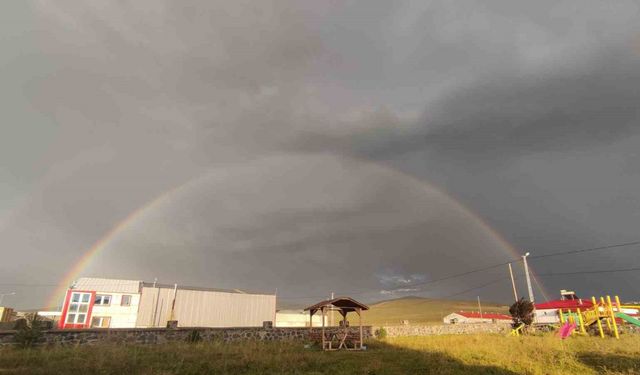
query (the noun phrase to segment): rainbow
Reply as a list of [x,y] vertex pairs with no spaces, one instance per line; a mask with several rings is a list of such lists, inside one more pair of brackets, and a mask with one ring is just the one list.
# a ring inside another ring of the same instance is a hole
[[85,252],[82,255],[64,275],[53,292],[47,300],[47,307],[59,306],[66,293],[67,290],[89,265],[95,256],[108,246],[111,241],[120,233],[143,217],[147,213],[159,206],[170,198],[175,193],[191,183],[193,180],[173,188],[166,191],[147,203],[128,214],[125,218],[120,221],[107,232]]
[[[122,232],[155,208],[161,205],[177,193],[207,177],[210,172],[206,172],[199,176],[164,192],[142,206],[133,211],[115,225],[87,250],[64,275],[49,298],[46,306],[58,306],[62,300],[68,288],[82,273],[96,256],[104,249]],[[447,193],[428,183],[412,175],[382,163],[378,163],[365,159],[349,156],[347,158],[374,165],[394,174],[417,183],[425,188],[443,195],[453,204],[477,223],[506,249],[509,256],[518,259],[522,256],[504,237],[477,214]],[[530,274],[545,299],[549,300],[548,293],[534,272],[530,269]]]

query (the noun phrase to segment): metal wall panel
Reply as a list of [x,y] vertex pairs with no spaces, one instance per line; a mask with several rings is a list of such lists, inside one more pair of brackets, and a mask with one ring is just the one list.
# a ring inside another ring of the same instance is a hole
[[168,320],[177,320],[180,327],[243,327],[262,326],[263,321],[274,321],[275,315],[276,299],[274,295],[268,295],[233,293],[193,290],[184,290],[178,289],[176,293],[174,314],[171,318],[171,309],[175,289],[162,287],[143,287],[137,322],[137,327],[165,327]]
[[107,292],[136,294],[140,292],[141,281],[135,280],[105,279],[106,278],[80,278],[75,281],[73,289],[80,290],[87,290]]

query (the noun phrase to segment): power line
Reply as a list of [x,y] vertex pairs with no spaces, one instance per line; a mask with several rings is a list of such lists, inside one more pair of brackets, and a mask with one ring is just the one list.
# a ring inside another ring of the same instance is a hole
[[422,282],[407,284],[388,290],[392,291],[400,289],[407,288],[435,283],[441,281],[452,279],[487,270],[495,268],[506,265],[514,261],[507,261],[509,262],[504,262],[472,270],[435,279]]
[[[422,286],[467,275],[491,269],[511,263],[512,262],[505,262],[496,264],[460,273],[422,282],[402,285],[395,288],[383,289],[383,291],[391,292],[398,291],[402,289],[410,288],[418,286]],[[321,296],[305,296],[283,297],[279,297],[280,299],[287,300],[305,299],[322,298],[326,298],[326,294]],[[341,293],[339,294],[358,295],[371,294],[380,292],[380,289],[372,289],[365,291],[349,292]],[[482,285],[469,290],[478,289],[486,285]],[[498,281],[493,281],[490,283],[494,283]],[[419,291],[421,290],[415,290],[411,292]]]
[[[506,265],[514,262],[521,261],[520,257],[510,261],[498,263],[496,264],[460,273],[422,282],[407,284],[391,289],[391,291],[400,289],[428,284],[460,277],[479,272],[484,271]],[[640,241],[632,241],[634,242],[629,242],[610,245],[566,251],[533,256],[529,256],[529,259],[536,259],[557,256],[580,253],[597,251],[640,244]]]
[[484,284],[455,293],[437,297],[438,298],[449,298],[464,294],[475,290],[481,289],[490,285],[491,285],[495,284],[499,282],[503,282],[505,280],[509,278],[507,277],[502,277],[494,280]]
[[640,241],[632,241],[634,242],[629,242],[603,246],[581,249],[559,252],[551,253],[532,256],[528,257],[531,259],[536,259],[550,257],[566,255],[573,254],[597,251],[629,246],[634,245],[640,245]]
[[603,270],[592,270],[582,271],[566,272],[554,273],[538,274],[538,276],[543,277],[549,277],[565,275],[570,275],[589,274],[610,273],[619,272],[623,272],[640,271],[640,267],[636,267],[634,268],[615,269]]

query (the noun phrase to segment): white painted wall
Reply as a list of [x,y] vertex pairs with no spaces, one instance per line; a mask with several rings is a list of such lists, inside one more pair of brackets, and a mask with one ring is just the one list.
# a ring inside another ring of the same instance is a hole
[[558,313],[558,309],[541,309],[539,310],[535,310],[535,323],[542,324],[552,324],[559,323],[560,321]]
[[[165,327],[168,320],[178,320],[178,327],[262,327],[264,320],[273,322],[276,310],[276,296],[272,295],[237,293],[210,290],[182,289],[178,288],[175,292],[173,287],[160,286],[158,287],[143,287],[137,322],[137,327]],[[172,313],[174,294],[175,296],[175,308]]]
[[[137,314],[140,301],[140,294],[103,292],[97,291],[96,295],[111,295],[111,304],[107,306],[97,305],[93,305],[92,317],[110,317],[111,319],[109,328],[132,328],[136,327]],[[131,295],[131,304],[128,306],[121,306],[122,296],[125,295]]]
[[[305,312],[288,311],[284,312],[276,312],[276,321],[275,323],[276,327],[308,327],[310,319],[308,310]],[[313,316],[313,327],[322,327],[322,320],[319,312]],[[336,321],[343,317],[338,318],[336,318]]]
[[[455,320],[455,324],[459,324],[464,323],[462,324],[477,323],[494,323],[493,319],[477,318],[471,318],[455,313],[451,313],[443,318],[443,322],[446,324],[452,324],[452,320],[456,319]],[[510,322],[507,320],[496,320],[495,322]]]

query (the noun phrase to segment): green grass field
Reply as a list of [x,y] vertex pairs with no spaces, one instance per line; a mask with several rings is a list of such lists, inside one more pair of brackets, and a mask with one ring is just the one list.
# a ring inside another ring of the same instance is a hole
[[252,343],[240,344],[207,343],[189,344],[185,343],[150,346],[90,346],[25,350],[6,348],[0,350],[0,374],[263,374],[561,374],[640,374],[640,336],[626,335],[620,340],[591,337],[575,337],[562,341],[552,335],[520,337],[508,337],[497,335],[405,337],[369,342],[367,352],[323,352],[317,349],[304,347],[302,343]]
[[[402,320],[408,320],[410,324],[441,324],[443,317],[453,312],[462,311],[478,311],[478,307],[477,302],[473,301],[441,300],[411,297],[385,301],[370,305],[370,310],[364,313],[364,323],[368,325],[380,326],[383,325],[400,325]],[[508,313],[508,306],[491,303],[483,303],[483,311],[487,312]]]

